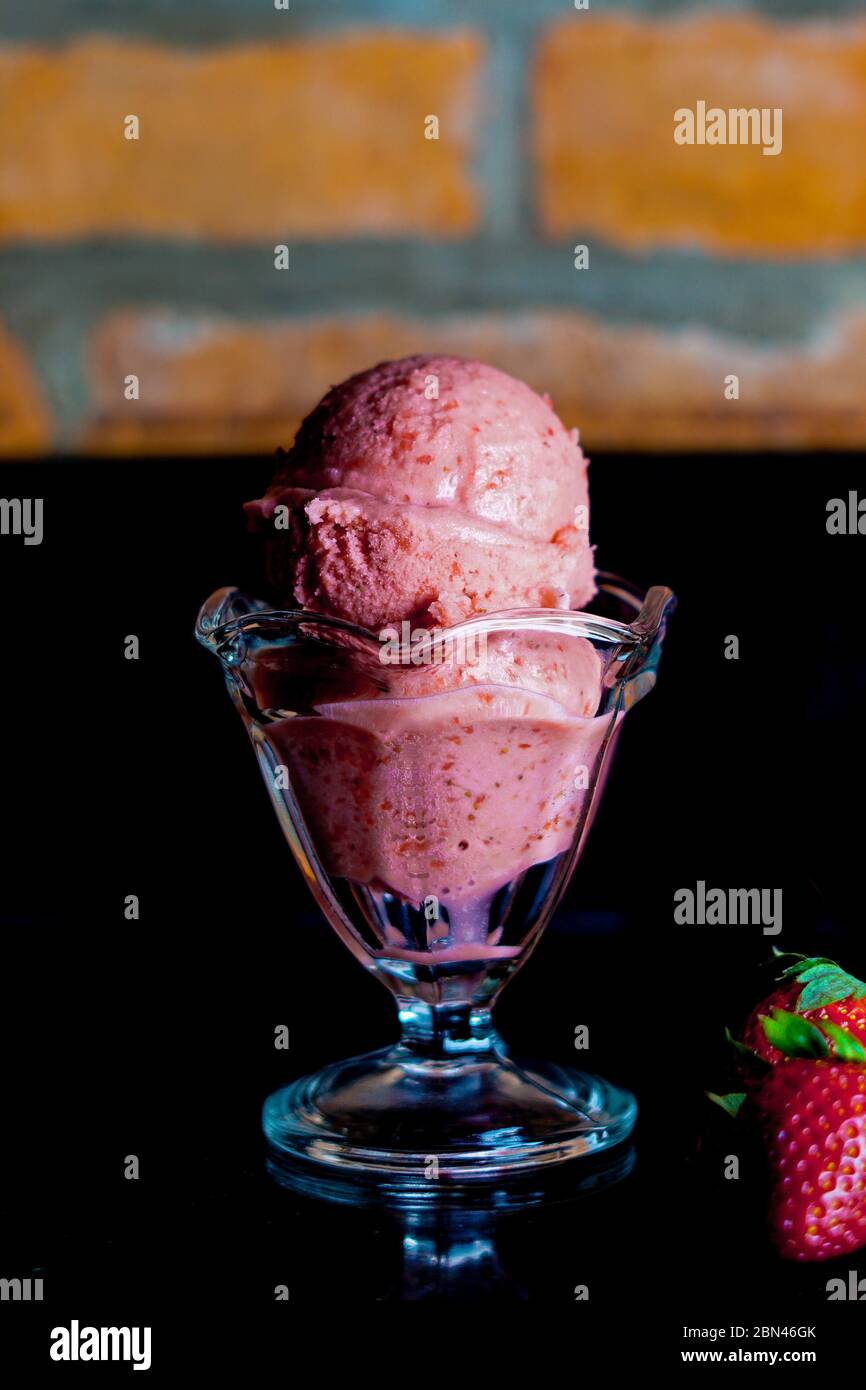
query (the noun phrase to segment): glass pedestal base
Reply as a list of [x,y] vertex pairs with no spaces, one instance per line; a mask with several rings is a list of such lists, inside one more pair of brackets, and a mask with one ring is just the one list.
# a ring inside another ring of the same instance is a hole
[[549,1064],[519,1063],[501,1046],[478,1054],[436,1058],[420,1056],[404,1043],[329,1066],[273,1093],[264,1104],[263,1128],[272,1150],[340,1174],[381,1183],[393,1193],[407,1192],[435,1203],[438,1191],[542,1170],[581,1156],[597,1155],[626,1139],[633,1128],[638,1107],[632,1095],[593,1075]]

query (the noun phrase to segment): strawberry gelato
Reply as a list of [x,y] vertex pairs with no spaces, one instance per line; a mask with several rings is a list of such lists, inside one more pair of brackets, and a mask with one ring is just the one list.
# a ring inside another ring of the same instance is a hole
[[517,607],[581,607],[594,593],[593,555],[589,544],[587,466],[574,431],[567,431],[548,402],[524,384],[485,364],[450,357],[418,356],[376,366],[331,389],[302,424],[294,444],[264,497],[245,505],[252,528],[266,534],[269,575],[282,603],[340,616],[372,630],[399,620],[447,626],[476,614]]
[[[477,663],[445,661],[435,666],[393,669],[384,691],[370,688],[349,698],[327,698],[314,689],[308,693],[314,714],[276,720],[268,726],[269,739],[286,767],[316,844],[322,847],[331,871],[354,882],[393,892],[416,904],[432,894],[448,909],[453,933],[472,939],[493,893],[529,865],[544,862],[568,848],[586,805],[609,720],[594,717],[600,698],[601,660],[591,643],[573,636],[529,632],[491,634]],[[261,703],[269,685],[265,674],[256,691]],[[281,692],[271,684],[269,692],[275,703]]]
[[[436,663],[354,670],[347,684],[319,672],[287,674],[284,657],[261,652],[254,682],[257,704],[270,712],[265,734],[277,761],[289,767],[293,792],[330,872],[365,888],[393,893],[417,907],[432,896],[447,909],[447,920],[431,921],[426,949],[409,949],[396,930],[381,952],[394,959],[466,960],[515,953],[487,932],[494,894],[528,868],[567,851],[583,823],[610,719],[598,716],[604,671],[598,651],[579,633],[545,627],[543,611],[535,628],[486,633],[481,648],[448,647]],[[505,609],[580,609],[595,592],[593,558],[588,539],[587,465],[574,432],[566,431],[548,402],[523,384],[484,364],[447,357],[416,357],[380,365],[332,389],[305,421],[266,495],[246,505],[250,525],[265,536],[269,576],[283,605],[344,618],[380,635],[383,626],[403,622],[450,631],[464,619]]]

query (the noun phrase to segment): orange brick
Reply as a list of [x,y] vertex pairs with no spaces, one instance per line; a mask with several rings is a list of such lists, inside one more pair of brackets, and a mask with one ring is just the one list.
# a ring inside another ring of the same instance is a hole
[[47,449],[51,434],[50,418],[35,377],[27,360],[21,351],[0,325],[0,454],[8,456],[23,456],[41,452]]
[[[749,16],[704,17],[655,21],[621,16],[598,18],[579,16],[551,26],[541,42],[534,77],[535,127],[539,207],[545,230],[554,237],[582,230],[637,250],[667,245],[748,254],[830,255],[866,247],[866,22],[796,24],[771,23]],[[673,138],[675,109],[695,107],[698,100],[723,108],[783,108],[782,153],[767,158],[757,146],[676,145]]]
[[[866,443],[866,315],[851,316],[805,347],[756,348],[695,331],[679,333],[605,325],[593,318],[568,312],[409,321],[380,316],[342,321],[315,319],[286,321],[266,326],[207,319],[189,322],[163,315],[130,313],[113,315],[97,330],[90,353],[94,414],[82,444],[98,452],[270,451],[289,444],[299,421],[332,383],[381,359],[422,351],[445,351],[484,359],[550,393],[565,423],[578,426],[587,449],[863,447]],[[141,376],[141,400],[131,403],[123,399],[123,377],[131,371]],[[723,382],[730,373],[740,378],[740,399],[725,400]]]
[[[0,239],[35,237],[55,239],[104,233],[208,238],[219,240],[416,232],[441,236],[464,235],[476,226],[479,208],[469,169],[482,45],[473,33],[366,32],[285,43],[242,45],[196,51],[99,37],[61,47],[11,47],[0,50]],[[131,113],[140,119],[140,140],[125,140],[122,122]],[[424,120],[430,114],[440,119],[440,139],[424,139]]]

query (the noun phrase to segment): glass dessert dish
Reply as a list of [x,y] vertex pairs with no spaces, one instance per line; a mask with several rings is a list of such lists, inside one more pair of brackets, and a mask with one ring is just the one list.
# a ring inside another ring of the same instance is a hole
[[601,575],[596,613],[544,608],[491,613],[443,630],[410,630],[408,623],[376,634],[340,619],[302,611],[274,611],[232,589],[219,590],[202,607],[195,634],[220,660],[230,694],[251,738],[278,818],[307,884],[329,922],[361,964],[376,974],[395,997],[403,1036],[396,1045],[326,1067],[277,1091],[265,1102],[263,1125],[273,1153],[335,1173],[434,1201],[443,1190],[533,1172],[581,1155],[595,1155],[627,1138],[637,1116],[633,1096],[591,1074],[512,1058],[493,1027],[490,1011],[498,993],[529,956],[569,881],[587,835],[624,713],[654,685],[667,618],[675,601],[668,588],[651,588],[644,597],[614,576]]

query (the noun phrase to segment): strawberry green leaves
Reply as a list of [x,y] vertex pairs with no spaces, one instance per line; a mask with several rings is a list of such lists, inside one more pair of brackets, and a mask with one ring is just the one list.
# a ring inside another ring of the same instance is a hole
[[846,1029],[831,1021],[822,1019],[820,1027],[799,1015],[779,1009],[773,1009],[772,1016],[762,1018],[762,1025],[768,1041],[788,1058],[825,1058],[831,1055],[837,1060],[849,1062],[866,1062],[866,1048],[859,1038]]
[[730,1029],[725,1027],[725,1037],[727,1042],[738,1056],[749,1061],[758,1060],[757,1056],[753,1050],[740,1041],[731,1033]]
[[789,1058],[822,1058],[830,1055],[830,1046],[823,1032],[814,1024],[797,1014],[774,1008],[771,1017],[762,1018],[763,1029],[769,1043]]
[[821,1007],[848,997],[859,998],[866,995],[866,984],[846,972],[831,962],[819,962],[811,966],[796,978],[806,985],[800,997],[798,1008],[803,1011]]
[[776,952],[777,959],[791,959],[792,963],[783,971],[779,979],[796,981],[805,985],[797,1003],[798,1011],[803,1012],[848,998],[861,998],[866,996],[866,984],[844,970],[835,962],[825,957],[809,957],[788,953]]
[[830,1039],[833,1044],[833,1052],[835,1057],[842,1061],[855,1062],[866,1062],[866,1048],[861,1041],[846,1029],[827,1020],[823,1020],[821,1026],[822,1030]]
[[730,1117],[736,1117],[746,1098],[746,1092],[735,1092],[722,1095],[712,1092],[706,1091],[707,1098],[722,1108]]

